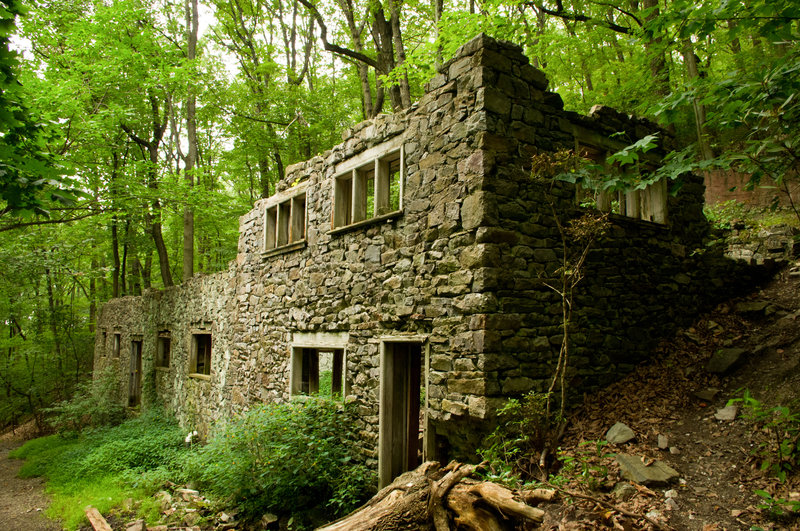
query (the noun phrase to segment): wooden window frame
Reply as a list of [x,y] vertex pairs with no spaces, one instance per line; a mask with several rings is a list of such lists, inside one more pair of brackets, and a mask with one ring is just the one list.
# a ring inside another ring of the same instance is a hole
[[262,251],[266,253],[286,251],[301,247],[305,243],[307,223],[307,209],[306,182],[275,195],[269,199],[265,205],[263,228]]
[[[157,370],[169,370],[171,363],[171,333],[167,330],[163,330],[158,332],[156,340],[156,354],[154,362],[154,365]],[[166,353],[164,353],[164,348],[166,345]]]
[[331,398],[343,400],[349,391],[349,383],[346,376],[347,358],[347,346],[350,336],[346,333],[298,333],[294,335],[290,348],[289,369],[289,395],[294,399],[303,399],[318,392],[320,376],[320,353],[331,353]]
[[209,379],[211,374],[213,355],[213,342],[211,330],[194,330],[191,334],[191,343],[189,371],[189,376],[204,379]]
[[[365,151],[338,165],[335,169],[332,186],[332,201],[331,232],[335,233],[357,227],[394,218],[402,214],[406,179],[405,152],[401,137]],[[392,204],[392,186],[396,174],[398,188],[397,207]]]
[[[656,223],[662,225],[668,224],[667,206],[668,198],[666,182],[662,179],[641,189],[615,192],[610,192],[586,188],[576,185],[576,203],[580,204],[588,192],[594,195],[597,209],[603,212],[607,212],[630,218]],[[622,143],[603,138],[599,135],[575,126],[575,152],[583,157],[605,166],[608,150],[621,149],[625,147]],[[620,212],[614,212],[612,208],[614,199],[618,202]],[[645,164],[658,162],[656,158],[646,160]]]

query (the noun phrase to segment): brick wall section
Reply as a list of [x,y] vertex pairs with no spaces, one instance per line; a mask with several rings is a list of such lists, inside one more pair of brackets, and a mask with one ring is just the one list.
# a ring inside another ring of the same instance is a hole
[[[406,111],[359,124],[343,135],[344,142],[319,156],[289,167],[277,190],[282,194],[301,182],[307,186],[307,229],[305,243],[283,253],[261,252],[266,199],[240,219],[239,256],[226,272],[196,278],[178,287],[110,301],[100,311],[98,330],[107,332],[107,343],[116,329],[124,335],[120,360],[104,355],[109,348],[97,333],[96,366],[118,367],[125,388],[132,333],[143,337],[145,379],[185,426],[207,433],[211,423],[260,402],[289,400],[290,345],[298,332],[348,333],[346,376],[351,400],[358,406],[364,450],[369,463],[377,458],[379,406],[379,340],[424,335],[430,358],[427,399],[430,428],[456,457],[469,455],[491,425],[490,418],[506,397],[542,387],[552,369],[559,338],[558,298],[541,284],[541,274],[556,269],[559,235],[545,193],[550,188],[529,178],[530,154],[574,145],[574,125],[605,135],[624,129],[632,139],[652,131],[652,125],[601,108],[592,118],[562,111],[561,98],[547,91],[544,74],[530,66],[519,48],[481,35],[464,45],[430,82],[422,99]],[[670,331],[670,320],[697,310],[713,290],[709,270],[696,271],[697,261],[688,256],[707,230],[701,214],[702,184],[691,182],[670,203],[670,227],[618,218],[612,235],[594,252],[578,301],[574,375],[587,385],[601,383],[645,357],[654,337]],[[407,171],[403,215],[350,230],[330,233],[335,166],[370,148],[402,136]],[[213,333],[212,375],[206,379],[187,376],[192,330],[203,328]],[[164,328],[172,331],[173,359],[169,371],[153,368],[157,332]],[[565,186],[554,187],[555,207],[566,218],[574,214],[574,191]],[[145,393],[145,408],[153,397]]]

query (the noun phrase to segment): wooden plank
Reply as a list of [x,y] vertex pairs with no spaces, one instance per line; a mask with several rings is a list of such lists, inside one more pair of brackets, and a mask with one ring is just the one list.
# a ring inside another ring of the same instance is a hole
[[93,529],[96,531],[114,531],[97,509],[91,506],[87,506],[85,509],[85,513],[91,524]]

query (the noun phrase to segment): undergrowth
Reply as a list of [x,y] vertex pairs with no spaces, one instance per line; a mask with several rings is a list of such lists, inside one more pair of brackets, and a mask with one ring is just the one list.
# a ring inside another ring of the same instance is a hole
[[[743,417],[752,423],[756,432],[761,434],[762,439],[752,454],[759,461],[761,470],[776,478],[780,484],[785,483],[789,475],[795,473],[800,462],[800,408],[795,404],[791,407],[781,405],[769,406],[754,398],[748,390],[744,390],[742,398],[730,399],[728,405],[741,404]],[[765,490],[758,490],[754,492],[764,500],[759,505],[771,519],[778,521],[787,521],[797,518],[800,513],[800,502],[781,498]]]
[[[117,426],[85,430],[82,434],[54,435],[33,440],[12,452],[9,457],[27,459],[20,471],[20,477],[44,476],[47,480],[47,488],[53,499],[46,515],[60,520],[66,529],[76,529],[85,523],[84,506],[92,505],[105,514],[128,498],[146,499],[168,479],[174,481],[184,479],[182,463],[186,451],[183,446],[183,435],[176,422],[153,410],[137,418],[129,420]],[[139,511],[152,522],[157,516],[154,502],[145,501]]]
[[709,222],[716,227],[722,229],[729,229],[738,227],[762,229],[784,224],[798,227],[798,218],[791,209],[776,206],[764,207],[752,207],[732,199],[704,207],[704,213]]
[[84,508],[90,504],[106,515],[120,509],[128,498],[139,500],[132,509],[149,524],[162,523],[160,503],[152,496],[167,485],[191,483],[209,498],[215,508],[231,510],[241,519],[255,521],[267,512],[293,516],[293,529],[301,529],[309,524],[307,513],[315,512],[328,520],[352,510],[368,496],[376,483],[375,474],[360,462],[355,421],[348,405],[320,398],[311,398],[302,402],[262,405],[220,426],[208,445],[186,448],[184,434],[175,420],[154,409],[118,425],[84,429],[81,433],[72,429],[74,423],[66,422],[63,433],[33,440],[11,453],[11,457],[26,459],[20,473],[22,477],[44,476],[52,499],[47,515],[60,521],[66,529],[76,529],[85,524]]
[[360,463],[355,443],[357,436],[355,420],[349,407],[320,397],[286,404],[264,404],[233,420],[206,445],[191,456],[188,472],[202,490],[239,508],[246,518],[257,518],[267,511],[282,514],[293,513],[295,522],[302,525],[302,513],[316,507],[333,516],[346,514],[367,497],[376,481],[375,474]]

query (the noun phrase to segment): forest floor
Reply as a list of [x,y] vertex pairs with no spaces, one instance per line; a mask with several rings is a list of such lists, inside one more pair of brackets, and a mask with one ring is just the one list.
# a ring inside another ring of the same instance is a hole
[[[800,529],[800,520],[786,519],[778,521],[763,507],[764,498],[755,494],[756,489],[768,492],[774,497],[800,502],[800,474],[790,472],[782,483],[762,468],[761,447],[773,450],[782,439],[794,442],[791,458],[799,458],[800,419],[782,423],[771,432],[764,423],[775,418],[763,415],[759,423],[752,418],[753,409],[741,406],[733,420],[719,420],[714,416],[732,399],[742,399],[745,389],[766,408],[781,405],[800,411],[800,279],[797,266],[786,270],[750,295],[721,304],[675,336],[662,342],[654,359],[609,387],[586,397],[584,405],[570,416],[570,425],[562,442],[561,461],[568,464],[560,471],[561,488],[587,495],[591,500],[577,498],[540,506],[547,514],[540,529],[567,531],[588,529],[654,529],[645,519],[625,515],[616,509],[647,516],[663,529],[710,531],[757,529]],[[60,528],[41,514],[47,503],[41,479],[17,479],[21,461],[7,459],[8,451],[22,442],[20,435],[0,437],[0,530],[47,530]],[[661,460],[680,475],[672,484],[661,486],[634,485],[623,479],[615,457],[618,453],[642,457],[647,464]],[[739,349],[740,361],[722,375],[707,371],[709,359],[722,349]],[[632,429],[636,438],[621,444],[603,444],[608,428],[620,421]],[[122,520],[115,528],[126,529]]]
[[[543,529],[637,529],[646,522],[609,512],[605,501],[649,518],[669,529],[711,531],[747,529],[800,529],[800,519],[783,505],[783,516],[778,518],[764,507],[765,499],[754,491],[766,491],[775,499],[800,502],[800,474],[790,470],[782,483],[769,470],[761,471],[764,461],[788,469],[800,464],[800,417],[783,421],[771,409],[779,405],[800,413],[800,269],[796,264],[747,297],[727,301],[697,320],[693,326],[662,342],[655,359],[604,390],[585,398],[584,405],[571,416],[571,424],[561,445],[568,449],[561,458],[573,466],[567,487],[594,496],[600,503],[583,500],[550,508]],[[613,454],[640,456],[646,464],[661,460],[679,474],[677,480],[666,486],[621,488],[620,466]],[[597,444],[617,421],[631,427],[636,437],[625,444]],[[709,358],[721,351],[741,358],[728,371],[718,375],[708,371]],[[759,410],[739,404],[732,420],[718,420],[717,415],[730,399],[742,399],[746,389]],[[781,442],[787,445],[782,459],[776,453]],[[616,485],[616,495],[609,492]]]
[[9,452],[20,445],[26,440],[34,436],[35,431],[23,428],[0,436],[0,529],[7,531],[41,531],[58,530],[62,527],[57,523],[45,517],[43,513],[49,502],[44,492],[44,478],[32,478],[22,479],[17,476],[23,461],[8,458]]

